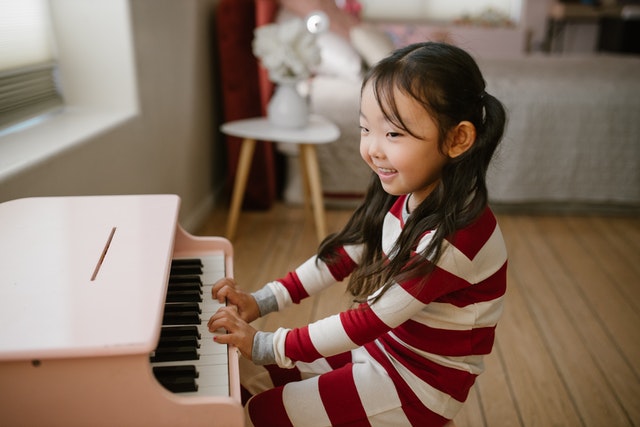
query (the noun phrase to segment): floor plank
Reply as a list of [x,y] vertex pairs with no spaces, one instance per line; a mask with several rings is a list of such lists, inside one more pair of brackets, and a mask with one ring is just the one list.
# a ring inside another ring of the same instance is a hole
[[[509,253],[508,287],[504,314],[497,328],[495,349],[485,360],[485,371],[478,379],[456,421],[457,427],[640,426],[640,287],[640,218],[636,216],[530,215],[512,213],[498,215]],[[295,268],[315,253],[317,244],[312,217],[303,208],[277,204],[268,211],[242,211],[234,245],[235,276],[240,286],[251,291]],[[256,321],[255,326],[269,330],[282,326],[291,327],[300,326],[343,310],[351,304],[344,283],[330,288],[292,308]],[[226,222],[226,209],[216,209],[200,232],[204,235],[223,235]],[[330,232],[339,230],[348,220],[351,211],[344,209],[327,209],[327,223]]]

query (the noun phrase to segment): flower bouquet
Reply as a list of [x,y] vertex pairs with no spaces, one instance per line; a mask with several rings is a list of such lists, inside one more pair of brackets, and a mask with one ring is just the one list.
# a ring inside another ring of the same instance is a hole
[[304,22],[299,19],[290,19],[279,24],[271,24],[258,27],[254,30],[253,52],[260,60],[262,65],[268,70],[270,79],[274,82],[279,83],[288,80],[301,80],[309,77],[316,66],[320,64],[320,50],[316,42],[315,35],[308,31]]

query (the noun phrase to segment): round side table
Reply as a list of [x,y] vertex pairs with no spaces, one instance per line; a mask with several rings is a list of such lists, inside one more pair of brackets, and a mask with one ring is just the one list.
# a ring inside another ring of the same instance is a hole
[[227,224],[227,238],[234,239],[237,223],[255,148],[256,140],[295,144],[299,146],[305,205],[308,206],[310,197],[312,205],[318,240],[321,241],[326,235],[326,224],[320,176],[315,145],[334,142],[341,135],[338,127],[333,123],[318,115],[311,115],[308,125],[304,128],[294,129],[275,126],[265,117],[245,119],[225,123],[220,127],[223,133],[243,139],[239,156],[238,166],[233,189],[229,216]]

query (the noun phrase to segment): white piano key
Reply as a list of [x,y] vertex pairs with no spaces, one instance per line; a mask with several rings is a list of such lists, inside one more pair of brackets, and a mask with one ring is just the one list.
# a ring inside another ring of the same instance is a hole
[[182,396],[229,396],[228,345],[216,343],[213,338],[216,334],[209,332],[207,325],[209,319],[218,309],[224,305],[212,299],[211,294],[212,285],[225,276],[224,255],[215,255],[197,256],[202,262],[202,272],[200,276],[203,284],[202,293],[202,302],[199,303],[201,324],[196,326],[201,336],[198,342],[200,346],[197,351],[199,358],[194,360],[163,362],[155,362],[150,365],[155,366],[169,366],[194,365],[199,375],[196,381],[199,391],[193,392],[178,393]]

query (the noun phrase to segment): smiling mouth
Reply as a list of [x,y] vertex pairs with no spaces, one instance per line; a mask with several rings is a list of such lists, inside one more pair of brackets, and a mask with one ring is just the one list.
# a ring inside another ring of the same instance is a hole
[[397,170],[388,168],[377,167],[376,169],[379,175],[391,175],[397,173]]

